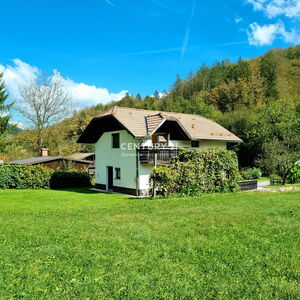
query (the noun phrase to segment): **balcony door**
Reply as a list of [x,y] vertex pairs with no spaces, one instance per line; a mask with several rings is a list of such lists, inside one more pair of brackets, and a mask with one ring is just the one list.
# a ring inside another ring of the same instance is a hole
[[154,133],[152,136],[152,145],[155,146],[155,145],[161,147],[167,147],[169,144],[169,135],[165,133]]

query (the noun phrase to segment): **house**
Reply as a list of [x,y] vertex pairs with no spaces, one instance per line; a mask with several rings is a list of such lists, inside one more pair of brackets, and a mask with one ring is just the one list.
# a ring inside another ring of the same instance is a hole
[[[9,162],[9,164],[22,165],[41,165],[48,168],[52,169],[56,169],[64,166],[66,163],[71,162],[77,170],[84,169],[88,170],[94,163],[94,160],[80,159],[70,157],[54,156],[48,156],[48,152],[49,152],[47,148],[42,148],[41,151],[41,155],[37,157],[33,157],[17,160],[16,160]],[[93,154],[89,153],[89,154],[85,156],[89,157]]]
[[197,149],[226,149],[228,142],[238,143],[242,140],[215,122],[200,116],[180,113],[142,110],[122,107],[117,106],[93,118],[77,141],[79,143],[88,143],[95,144],[96,162],[96,188],[103,190],[107,190],[140,196],[147,196],[149,189],[149,177],[155,164],[169,163],[177,154],[178,147],[189,147]]
[[89,161],[93,162],[89,165],[88,169],[88,173],[91,175],[94,175],[95,173],[95,153],[75,153],[71,155],[66,158],[73,159]]
[[82,160],[86,160],[94,162],[95,160],[95,153],[75,153],[73,154],[68,156],[67,158],[72,159]]

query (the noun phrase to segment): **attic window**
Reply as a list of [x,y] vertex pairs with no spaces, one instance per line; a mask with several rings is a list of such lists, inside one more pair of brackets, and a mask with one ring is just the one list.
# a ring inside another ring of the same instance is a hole
[[112,134],[112,148],[120,148],[120,137],[119,133],[114,133],[116,134]]
[[194,148],[199,148],[200,144],[199,141],[191,141],[191,147]]

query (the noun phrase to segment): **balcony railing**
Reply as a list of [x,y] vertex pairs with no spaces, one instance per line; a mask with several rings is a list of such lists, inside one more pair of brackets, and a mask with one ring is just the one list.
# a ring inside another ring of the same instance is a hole
[[166,164],[171,163],[172,160],[177,157],[178,152],[178,148],[167,147],[159,148],[140,147],[138,150],[139,157],[139,161],[142,163],[151,164]]

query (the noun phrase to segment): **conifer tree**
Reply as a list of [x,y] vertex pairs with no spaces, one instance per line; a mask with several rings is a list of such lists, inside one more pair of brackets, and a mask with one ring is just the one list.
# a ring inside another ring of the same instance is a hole
[[3,79],[3,73],[0,73],[0,151],[3,151],[4,143],[4,136],[7,134],[11,127],[9,123],[10,117],[8,113],[12,105],[13,104],[7,104],[8,96],[7,89],[6,91],[6,86]]

